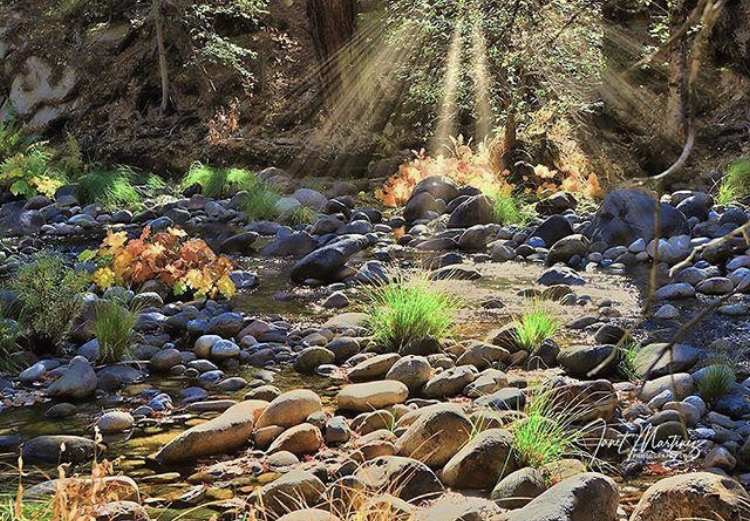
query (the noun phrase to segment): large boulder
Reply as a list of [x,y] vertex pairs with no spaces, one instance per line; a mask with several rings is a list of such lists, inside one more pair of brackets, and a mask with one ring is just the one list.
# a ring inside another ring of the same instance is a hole
[[248,400],[235,405],[230,408],[217,418],[191,428],[179,435],[160,450],[155,456],[156,461],[163,464],[169,464],[193,460],[200,457],[231,452],[243,446],[251,438],[256,421],[267,406],[268,402],[257,400]]
[[435,212],[439,213],[443,211],[445,207],[444,203],[437,201],[429,192],[423,192],[412,195],[405,206],[403,216],[408,222],[412,222],[416,220],[421,219],[429,212]]
[[517,466],[512,447],[513,437],[509,432],[499,429],[490,429],[481,433],[466,445],[449,460],[442,471],[442,481],[448,486],[454,489],[492,489],[503,476],[516,470]]
[[317,452],[324,443],[320,429],[308,423],[303,423],[287,430],[274,440],[267,452],[272,453],[286,451],[299,456]]
[[424,193],[428,193],[435,199],[441,199],[447,204],[460,195],[458,188],[454,182],[447,178],[439,176],[431,176],[419,182],[412,193],[412,197],[418,194]]
[[506,521],[616,521],[619,498],[619,492],[617,484],[609,477],[596,473],[583,473],[572,477],[565,479],[534,499],[523,508],[512,511]]
[[538,237],[542,239],[547,247],[551,247],[556,243],[564,238],[573,234],[574,232],[570,223],[565,217],[558,215],[553,215],[541,223],[531,234],[532,237]]
[[367,462],[358,468],[354,476],[363,482],[368,489],[380,492],[387,490],[401,499],[408,501],[419,499],[427,499],[434,496],[443,491],[443,487],[434,472],[423,463],[411,458],[393,456],[383,456]]
[[655,218],[658,205],[660,227],[658,233],[659,237],[670,237],[688,233],[688,226],[684,215],[673,206],[666,203],[657,203],[656,199],[646,192],[634,189],[624,189],[612,192],[608,195],[587,229],[585,233],[594,242],[602,242],[609,246],[628,246],[638,239],[644,239],[648,244],[655,236]]
[[437,407],[430,412],[419,417],[404,433],[398,441],[397,446],[400,455],[417,459],[431,467],[441,467],[451,459],[464,445],[470,438],[473,426],[467,416],[460,411],[450,406]]
[[345,387],[339,392],[337,400],[340,409],[362,412],[367,412],[380,409],[404,402],[408,398],[409,390],[405,384],[399,381],[391,380],[385,380],[376,382],[362,383],[349,385]]
[[365,236],[355,234],[343,238],[312,252],[304,257],[292,267],[291,277],[294,282],[300,283],[308,279],[327,281],[335,280],[336,276],[351,256],[364,249],[370,243]]
[[638,353],[635,362],[637,376],[653,378],[675,373],[689,371],[696,363],[705,351],[685,344],[676,344],[671,346],[667,343],[655,343],[643,347]]
[[258,429],[274,425],[287,428],[296,426],[304,422],[312,414],[321,411],[322,407],[322,403],[320,398],[315,392],[304,389],[300,389],[287,392],[273,400],[263,412],[257,420],[256,427]]
[[317,505],[324,498],[325,486],[315,475],[308,471],[294,470],[284,475],[275,481],[262,487],[258,492],[259,500],[263,506],[264,513],[271,519],[276,519],[291,512],[304,509],[308,507]]
[[92,459],[96,453],[97,445],[93,440],[77,436],[59,435],[42,435],[34,438],[24,443],[21,447],[21,454],[25,460],[32,462],[41,462],[53,464],[66,463],[82,463]]
[[59,378],[48,387],[47,391],[50,396],[60,399],[81,400],[85,399],[93,395],[96,391],[98,379],[96,374],[87,359],[79,356],[73,359],[70,363],[68,368],[60,378]]
[[487,196],[482,195],[478,195],[469,198],[457,207],[451,214],[448,223],[448,228],[469,228],[476,225],[483,224],[491,224],[494,220],[494,214],[492,202]]
[[738,521],[750,518],[750,496],[739,483],[728,477],[706,472],[694,473],[679,475],[663,479],[653,485],[644,493],[631,516],[629,521],[672,521],[678,519],[715,519],[725,521]]

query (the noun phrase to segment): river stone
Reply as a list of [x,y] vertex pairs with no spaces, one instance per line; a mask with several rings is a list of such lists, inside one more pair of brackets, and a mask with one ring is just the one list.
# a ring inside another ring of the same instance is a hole
[[510,355],[509,351],[501,347],[486,343],[476,341],[471,343],[468,349],[457,359],[456,363],[458,366],[465,365],[472,365],[481,370],[491,366],[497,362],[502,362],[508,359]]
[[262,428],[271,425],[276,425],[289,428],[300,424],[306,421],[307,417],[314,413],[322,410],[322,405],[320,397],[313,391],[302,389],[287,392],[272,401],[258,419],[256,423],[256,428]]
[[210,358],[218,362],[223,362],[238,357],[240,354],[240,347],[235,343],[229,340],[222,339],[214,343],[211,348],[210,354]]
[[97,376],[87,359],[83,357],[75,357],[60,378],[59,378],[48,387],[47,391],[50,396],[60,399],[83,400],[91,396],[95,393],[97,386]]
[[585,285],[585,280],[572,269],[565,267],[554,267],[545,271],[537,280],[538,283],[545,286],[554,286],[559,285],[578,286]]
[[109,411],[102,415],[97,421],[96,426],[101,433],[106,434],[110,434],[122,432],[132,429],[134,422],[132,415],[128,412],[124,411]]
[[412,193],[412,197],[417,194],[428,193],[436,199],[441,199],[447,204],[459,197],[460,191],[454,182],[448,178],[440,176],[431,176],[424,179],[417,184]]
[[356,470],[354,476],[363,482],[368,489],[378,492],[388,490],[401,499],[408,501],[413,501],[419,499],[428,499],[443,491],[443,487],[434,472],[425,464],[414,459],[396,456],[385,456],[376,458],[365,463]]
[[639,350],[635,362],[636,372],[638,376],[651,378],[658,377],[674,373],[689,371],[696,363],[705,351],[685,344],[676,344],[667,349],[666,348],[670,345],[666,343],[656,343],[645,346]]
[[352,380],[372,380],[384,377],[394,364],[400,359],[400,355],[396,353],[389,353],[374,356],[359,363],[348,371],[347,376]]
[[360,345],[356,338],[341,336],[333,340],[326,345],[326,348],[334,354],[334,363],[340,364],[359,353],[360,351]]
[[405,402],[408,397],[409,391],[408,387],[402,382],[393,380],[385,380],[383,381],[346,385],[338,394],[337,399],[339,409],[366,412],[384,408]]
[[491,224],[494,220],[494,214],[492,202],[490,198],[484,195],[476,195],[469,198],[458,206],[451,214],[447,224],[448,228],[469,228],[476,225],[485,224]]
[[583,345],[579,345],[563,349],[558,353],[557,358],[558,362],[570,376],[581,378],[588,378],[606,374],[613,371],[616,367],[618,361],[615,352],[616,346],[612,345],[599,345],[595,346]]
[[397,443],[399,455],[417,459],[431,467],[441,467],[451,459],[470,438],[473,427],[471,422],[466,415],[452,407],[444,406],[435,409],[428,413],[421,416],[412,424],[408,428],[400,438]]
[[549,217],[544,221],[531,233],[531,237],[537,237],[542,239],[547,247],[551,247],[561,240],[568,236],[573,235],[574,231],[568,219],[560,215],[554,215]]
[[499,429],[489,429],[479,434],[452,457],[446,464],[441,475],[442,482],[453,489],[492,489],[503,476],[516,470],[517,466],[512,447],[513,437],[509,432]]
[[442,495],[436,500],[416,510],[409,521],[472,521],[497,520],[504,511],[490,500],[479,497],[466,496],[456,492],[449,492]]
[[152,356],[149,362],[150,368],[155,372],[165,373],[175,366],[182,363],[182,354],[176,349],[171,348],[158,351]]
[[688,225],[684,215],[671,205],[664,203],[659,203],[649,194],[643,191],[632,189],[614,190],[608,195],[585,232],[592,242],[603,242],[607,247],[618,246],[628,246],[640,238],[644,239],[647,243],[654,239],[656,210],[658,204],[660,216],[660,227],[658,235],[662,238],[688,234]]
[[691,285],[687,283],[674,283],[672,284],[668,284],[658,289],[654,294],[654,298],[656,301],[669,300],[677,300],[695,297],[695,288]]
[[296,371],[303,374],[313,374],[315,370],[321,365],[334,363],[336,358],[334,353],[324,347],[312,346],[314,347],[309,347],[300,352],[293,366]]
[[295,512],[291,512],[279,518],[277,521],[341,521],[338,517],[328,511],[317,509],[306,509]]
[[426,358],[421,356],[408,355],[401,358],[393,365],[385,376],[386,380],[393,380],[401,382],[408,388],[410,393],[414,393],[420,390],[429,380],[432,373],[432,368]]
[[292,281],[300,283],[308,279],[312,279],[324,281],[333,281],[350,257],[367,247],[369,241],[365,236],[353,234],[325,246],[307,255],[295,264],[291,272]]
[[666,375],[644,383],[639,393],[639,398],[644,402],[648,402],[655,397],[667,390],[672,391],[675,400],[681,400],[693,394],[694,388],[694,379],[689,373],[677,373],[670,375]]
[[429,398],[444,398],[456,396],[462,393],[464,388],[475,380],[477,376],[477,370],[472,366],[459,366],[442,372],[435,376],[426,383],[423,390],[423,394]]
[[541,215],[552,215],[561,214],[568,210],[575,210],[578,204],[578,202],[574,196],[567,192],[561,191],[553,194],[546,198],[539,201],[536,205],[536,211]]
[[509,387],[497,391],[489,395],[484,396],[476,400],[476,405],[489,408],[498,411],[519,411],[523,409],[525,405],[525,395],[520,389]]
[[222,253],[231,254],[249,254],[253,252],[252,247],[253,243],[260,237],[258,233],[250,231],[239,233],[228,238],[221,243],[219,249]]
[[575,422],[584,423],[599,419],[608,422],[614,418],[618,405],[618,401],[614,386],[611,382],[605,379],[590,381],[578,381],[568,382],[562,379],[553,379],[549,385],[550,400],[558,407],[575,415]]
[[535,498],[544,493],[547,488],[544,475],[538,470],[532,467],[527,467],[509,474],[496,484],[491,493],[491,499],[495,501],[500,507],[508,509],[515,509],[522,508]]
[[697,284],[696,289],[699,293],[710,295],[724,295],[730,293],[734,290],[734,285],[730,279],[725,277],[711,277]]
[[320,429],[308,423],[303,423],[287,430],[277,437],[268,449],[268,453],[273,453],[283,451],[288,451],[298,456],[315,453],[324,444]]
[[191,428],[179,435],[160,450],[155,456],[156,461],[165,464],[169,464],[192,460],[202,457],[231,452],[245,445],[251,438],[256,421],[263,411],[269,406],[268,402],[257,400],[248,400],[233,406],[217,418]]
[[584,258],[588,252],[590,242],[583,234],[573,234],[559,240],[554,243],[547,254],[546,263],[547,266],[552,266],[558,262],[567,263],[574,257]]
[[720,519],[724,521],[739,521],[747,519],[750,514],[750,497],[740,484],[731,478],[712,473],[698,472],[669,477],[662,479],[647,489],[630,517],[630,521],[672,521],[676,519]]
[[534,499],[523,508],[512,511],[506,521],[617,521],[617,514],[619,499],[619,492],[617,484],[609,477],[596,473],[584,473],[563,480]]
[[478,375],[476,380],[469,384],[464,389],[463,394],[471,398],[479,398],[483,396],[489,395],[508,386],[508,379],[506,374],[502,371],[495,369],[487,369]]
[[76,436],[60,435],[43,435],[32,439],[22,444],[21,449],[21,454],[25,460],[32,462],[36,461],[55,464],[62,463],[72,463],[76,464],[85,462],[93,458],[97,449],[96,443],[90,439]]
[[151,519],[146,508],[134,501],[117,500],[119,501],[112,501],[102,504],[98,504],[94,506],[93,513],[95,521],[150,521]]
[[264,512],[273,519],[297,510],[302,510],[309,506],[318,504],[323,497],[325,490],[324,484],[311,472],[299,470],[292,470],[275,481],[264,486],[257,492],[263,506]]
[[412,222],[424,218],[428,212],[442,213],[445,208],[444,202],[437,201],[429,192],[422,192],[420,193],[413,193],[407,202],[404,208],[403,215],[404,219],[408,222]]

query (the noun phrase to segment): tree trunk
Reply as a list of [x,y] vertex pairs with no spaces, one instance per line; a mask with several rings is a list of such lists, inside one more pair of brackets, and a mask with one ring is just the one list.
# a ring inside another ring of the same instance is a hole
[[169,79],[164,34],[161,12],[161,6],[162,0],[152,0],[152,12],[156,29],[156,33],[158,50],[158,57],[161,80],[161,84],[162,96],[160,110],[162,114],[166,113],[169,103]]
[[342,90],[348,65],[346,46],[354,35],[356,27],[356,20],[358,12],[356,0],[307,0],[307,14],[314,48],[319,65],[323,92],[327,105],[331,106]]
[[[669,48],[668,61],[668,89],[663,130],[663,134],[666,138],[675,143],[681,143],[685,141],[687,130],[688,76],[688,64],[689,38],[681,37]],[[696,2],[692,0],[677,0],[673,5],[670,11],[670,37],[681,30]]]

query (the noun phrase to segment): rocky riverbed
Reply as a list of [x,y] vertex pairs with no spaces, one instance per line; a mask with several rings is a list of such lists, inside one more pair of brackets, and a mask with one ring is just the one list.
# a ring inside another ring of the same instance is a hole
[[[750,476],[750,387],[747,359],[750,335],[750,245],[747,241],[748,212],[739,207],[717,207],[707,194],[677,191],[658,203],[645,191],[612,191],[600,207],[584,210],[570,194],[559,193],[537,203],[538,217],[526,226],[495,225],[489,200],[476,189],[434,177],[421,182],[402,211],[386,211],[359,203],[357,186],[338,182],[324,193],[298,186],[280,170],[271,169],[260,176],[288,188],[282,205],[312,207],[318,215],[312,223],[292,227],[269,221],[247,221],[235,199],[215,201],[195,193],[161,202],[139,213],[79,205],[72,191],[61,190],[54,201],[43,197],[3,204],[0,221],[10,238],[3,244],[3,273],[8,277],[31,255],[50,246],[83,269],[92,268],[75,257],[86,247],[96,246],[109,228],[138,233],[180,226],[235,261],[232,277],[240,292],[231,299],[181,302],[160,284],[146,284],[137,292],[109,289],[103,295],[89,294],[62,353],[28,359],[20,374],[1,376],[0,448],[9,464],[22,455],[26,466],[29,494],[44,495],[50,471],[62,460],[84,471],[94,457],[115,460],[115,470],[131,479],[138,498],[118,510],[121,519],[231,519],[255,505],[271,520],[345,519],[353,504],[388,505],[389,518],[422,520],[612,520],[651,521],[686,518],[738,520],[748,516]],[[461,299],[453,339],[417,338],[393,351],[373,341],[365,312],[369,289],[390,279],[395,272],[425,272],[435,288]],[[582,431],[574,452],[533,466],[515,456],[519,426],[531,420],[542,397],[575,414],[563,427]],[[102,364],[90,320],[96,301],[117,292],[139,303],[138,341],[122,364]],[[515,341],[513,318],[541,302],[564,324],[560,332],[529,353]],[[734,379],[722,395],[709,394],[702,382],[717,364],[732,367]],[[623,372],[625,344],[639,352]],[[15,484],[18,474],[6,469],[4,483]]]

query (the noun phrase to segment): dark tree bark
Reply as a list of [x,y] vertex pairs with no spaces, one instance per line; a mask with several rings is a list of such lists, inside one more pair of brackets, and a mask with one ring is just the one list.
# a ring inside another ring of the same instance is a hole
[[[664,120],[663,133],[666,138],[675,143],[681,143],[685,141],[687,131],[688,79],[688,56],[690,45],[689,38],[679,37],[670,47],[668,53],[668,86],[667,101]],[[697,3],[695,0],[677,0],[672,6],[669,14],[670,36],[677,36],[683,29],[687,20]]]
[[358,11],[357,0],[307,0],[306,9],[315,52],[319,65],[324,98],[329,106],[339,95],[346,80],[346,71],[348,64],[348,55],[346,47],[354,35],[356,28],[356,22]]
[[166,113],[169,103],[169,78],[166,53],[161,7],[162,0],[152,0],[152,11],[155,26],[158,51],[159,71],[160,71],[162,98],[161,100],[160,111],[162,115]]

